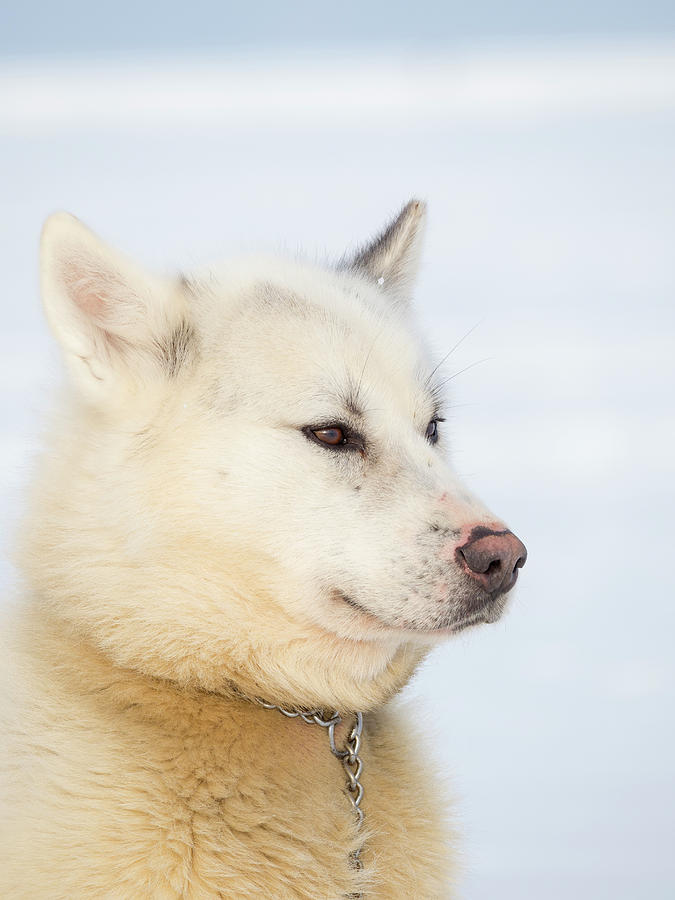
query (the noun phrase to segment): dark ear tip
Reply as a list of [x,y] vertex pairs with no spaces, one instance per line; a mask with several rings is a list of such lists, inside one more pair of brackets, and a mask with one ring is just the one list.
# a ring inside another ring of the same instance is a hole
[[427,202],[418,198],[411,198],[403,208],[402,212],[406,212],[417,217],[423,216],[427,210]]
[[364,274],[381,286],[385,284],[385,290],[391,294],[409,295],[410,284],[416,273],[419,258],[420,242],[425,222],[426,203],[418,198],[411,198],[379,235],[341,266]]

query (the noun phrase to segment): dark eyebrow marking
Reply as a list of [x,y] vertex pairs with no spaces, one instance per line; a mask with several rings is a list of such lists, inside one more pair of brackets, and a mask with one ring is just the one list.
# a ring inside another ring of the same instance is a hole
[[363,408],[359,401],[358,395],[351,389],[341,397],[341,401],[349,412],[355,416],[359,417],[363,417]]
[[348,412],[355,417],[360,418],[364,417],[364,407],[361,387],[350,381],[345,388],[341,386],[337,388],[333,395],[335,400]]

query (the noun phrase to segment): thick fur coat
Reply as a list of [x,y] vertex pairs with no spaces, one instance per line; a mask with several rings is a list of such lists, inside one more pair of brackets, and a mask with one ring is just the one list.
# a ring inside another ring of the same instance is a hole
[[[0,897],[28,900],[266,898],[450,898],[456,865],[446,797],[410,740],[411,726],[390,702],[434,643],[466,627],[498,618],[507,595],[486,592],[458,560],[457,549],[473,530],[504,528],[457,480],[443,457],[442,394],[435,371],[409,322],[409,301],[425,209],[413,200],[373,244],[332,269],[263,258],[235,264],[201,277],[168,279],[150,275],[106,246],[74,218],[59,213],[48,221],[42,239],[42,292],[48,320],[62,347],[70,379],[37,474],[19,548],[26,592],[4,629],[0,780]],[[330,752],[325,729],[262,707],[259,700],[291,709],[339,710],[338,742],[344,742],[357,711],[363,711],[363,825],[358,829],[340,762]]]

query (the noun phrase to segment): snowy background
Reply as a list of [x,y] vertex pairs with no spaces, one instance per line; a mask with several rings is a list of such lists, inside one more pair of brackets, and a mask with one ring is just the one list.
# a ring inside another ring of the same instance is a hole
[[60,376],[58,359],[41,317],[37,285],[37,239],[44,216],[61,207],[72,211],[112,242],[159,270],[185,269],[254,247],[334,256],[373,233],[411,195],[427,198],[431,212],[417,309],[440,357],[473,327],[447,364],[451,391],[453,456],[460,474],[527,543],[530,556],[508,618],[437,649],[408,693],[457,792],[466,856],[465,900],[671,900],[675,895],[674,657],[673,516],[675,486],[675,31],[666,6],[615,5],[612,28],[599,3],[553,11],[542,25],[540,7],[492,5],[484,20],[465,9],[453,32],[446,13],[419,16],[408,31],[395,3],[391,20],[363,13],[358,39],[342,24],[297,18],[294,26],[263,2],[258,24],[207,19],[208,3],[198,0],[196,22],[151,33],[140,5],[141,38],[111,19],[92,32],[90,4],[29,4],[1,13],[0,35],[0,253],[2,273],[0,352],[0,577],[6,595],[15,577],[5,552],[45,410]]

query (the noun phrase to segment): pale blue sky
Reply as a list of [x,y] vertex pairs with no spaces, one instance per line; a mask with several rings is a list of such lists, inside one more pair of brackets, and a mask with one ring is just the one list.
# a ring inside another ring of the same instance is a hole
[[323,48],[368,48],[442,46],[467,41],[543,37],[657,37],[675,34],[675,4],[666,0],[588,0],[573,0],[553,4],[532,0],[476,0],[472,2],[425,0],[420,2],[343,0],[340,4],[302,0],[290,3],[262,0],[247,5],[209,0],[193,0],[189,4],[122,0],[108,6],[86,0],[29,0],[0,4],[0,57],[189,53],[197,51],[214,53]]

